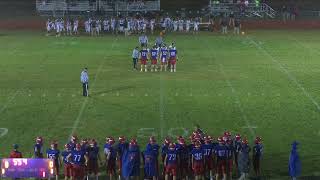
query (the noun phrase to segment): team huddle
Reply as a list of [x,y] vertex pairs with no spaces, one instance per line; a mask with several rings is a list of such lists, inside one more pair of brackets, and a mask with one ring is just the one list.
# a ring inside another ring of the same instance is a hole
[[[101,153],[98,144],[95,139],[83,139],[79,141],[78,137],[74,135],[71,138],[69,143],[65,144],[64,149],[60,154],[57,142],[52,142],[50,147],[46,151],[44,155],[43,139],[37,136],[34,148],[34,158],[48,158],[53,159],[54,163],[56,179],[58,179],[60,167],[64,166],[64,173],[65,179],[82,179],[92,177],[98,179],[99,169],[103,168],[111,180],[117,178],[117,174],[119,179],[141,179],[142,176],[146,179],[156,180],[161,178],[167,180],[171,178],[174,180],[179,179],[194,179],[199,180],[208,177],[212,180],[215,179],[231,179],[233,174],[241,178],[245,178],[249,172],[249,154],[251,149],[247,138],[241,138],[240,133],[232,137],[230,132],[226,131],[223,135],[214,140],[211,136],[205,134],[199,127],[190,135],[190,143],[188,144],[183,136],[178,136],[176,140],[165,138],[161,147],[157,143],[155,137],[150,137],[148,143],[142,152],[135,137],[128,142],[124,136],[119,137],[118,142],[112,137],[107,137]],[[260,161],[262,156],[263,148],[261,137],[256,137],[254,143],[252,156],[254,171],[258,177],[260,174]],[[140,169],[143,165],[144,174],[140,175]],[[103,154],[104,159],[100,157],[100,153]]]

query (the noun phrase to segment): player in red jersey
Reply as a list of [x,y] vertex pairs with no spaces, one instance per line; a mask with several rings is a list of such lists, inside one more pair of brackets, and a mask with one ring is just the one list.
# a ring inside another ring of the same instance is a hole
[[172,179],[175,180],[176,180],[177,176],[178,157],[178,153],[176,149],[176,147],[174,143],[170,143],[169,148],[166,154],[164,161],[166,169],[165,178],[165,180],[168,180],[170,175],[172,175]]
[[176,62],[178,59],[177,54],[177,50],[171,46],[169,48],[169,56],[170,70],[171,68],[170,72],[176,72]]
[[191,152],[192,157],[191,159],[192,167],[195,178],[195,180],[200,180],[200,179],[204,180],[204,156],[203,149],[201,147],[201,143],[200,141],[196,141],[193,150]]
[[153,72],[153,71],[157,72],[158,67],[157,66],[158,58],[159,54],[158,56],[159,51],[158,47],[156,45],[150,50],[151,64],[151,72]]
[[226,167],[227,153],[227,149],[225,145],[225,140],[224,142],[223,137],[219,137],[218,140],[219,144],[215,147],[215,151],[216,161],[217,166],[216,179],[218,180],[221,174],[223,175],[223,179],[226,180],[227,176],[226,171]]

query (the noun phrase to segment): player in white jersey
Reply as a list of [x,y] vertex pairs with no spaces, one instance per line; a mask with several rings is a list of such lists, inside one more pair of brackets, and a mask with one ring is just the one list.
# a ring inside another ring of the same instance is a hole
[[193,24],[194,26],[194,34],[198,34],[199,30],[199,26],[200,24],[198,20],[194,20]]
[[119,32],[122,33],[124,32],[124,28],[125,24],[124,25],[125,22],[123,18],[119,19]]
[[178,20],[176,18],[173,22],[173,30],[175,33],[178,29]]
[[61,34],[60,27],[60,23],[58,19],[56,19],[55,22],[56,36],[57,37],[59,37]]
[[148,21],[144,19],[142,20],[143,24],[142,25],[143,33],[146,33],[147,31],[147,25]]
[[71,22],[72,21],[68,20],[66,22],[66,35],[72,35],[72,27]]
[[179,31],[182,32],[184,31],[184,25],[183,27],[184,23],[184,21],[185,20],[181,19],[179,21]]
[[104,32],[109,32],[110,29],[109,20],[105,19],[103,21],[103,28]]
[[150,29],[152,35],[154,32],[155,23],[155,19],[151,19],[150,22]]
[[46,28],[47,32],[46,36],[49,36],[50,35],[51,27],[52,26],[51,23],[52,23],[50,19],[48,19],[46,23]]
[[113,18],[111,20],[111,29],[113,34],[116,34],[117,33],[116,26],[116,20],[117,19]]
[[96,20],[95,22],[96,24],[95,29],[96,27],[96,35],[99,36],[100,35],[101,27],[101,21],[100,20]]
[[65,36],[65,24],[63,23],[65,23],[63,19],[61,17],[60,24],[60,28],[61,34],[62,32]]
[[76,35],[78,35],[78,31],[79,21],[78,19],[75,19],[73,23],[73,33]]
[[190,30],[190,26],[191,22],[190,19],[187,19],[186,22],[186,32],[189,32]]

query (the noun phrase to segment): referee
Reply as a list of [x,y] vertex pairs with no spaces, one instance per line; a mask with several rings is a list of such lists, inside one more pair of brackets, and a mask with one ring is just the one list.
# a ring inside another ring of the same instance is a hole
[[89,88],[88,84],[89,80],[88,74],[88,70],[89,69],[85,68],[84,69],[81,73],[80,79],[82,84],[83,90],[83,96],[88,97],[89,95],[88,88]]

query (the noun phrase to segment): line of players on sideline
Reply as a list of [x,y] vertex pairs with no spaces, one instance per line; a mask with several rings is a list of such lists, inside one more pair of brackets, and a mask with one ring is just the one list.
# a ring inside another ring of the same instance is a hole
[[[170,72],[176,72],[176,64],[178,60],[178,52],[176,48],[174,43],[172,43],[169,47],[164,43],[160,44],[156,44],[150,49],[147,48],[146,44],[142,44],[142,48],[139,52],[139,47],[136,47],[133,51],[132,55],[133,61],[133,68],[137,70],[137,60],[140,59],[140,72],[147,72],[148,70],[148,60],[150,60],[150,71],[153,72],[161,71],[167,71],[167,68],[170,68]],[[160,68],[159,70],[158,64],[160,64]]]
[[[99,173],[99,165],[104,168],[110,180],[119,178],[119,180],[124,179],[140,179],[140,165],[143,165],[144,171],[144,179],[149,179],[156,180],[162,177],[166,180],[170,178],[174,180],[179,179],[192,179],[192,177],[198,180],[208,177],[212,180],[227,179],[231,179],[233,174],[233,168],[236,170],[234,175],[243,179],[248,176],[250,163],[249,156],[251,149],[247,138],[242,138],[240,134],[236,134],[233,139],[230,132],[226,131],[223,135],[215,139],[207,135],[198,127],[190,137],[189,145],[182,136],[178,136],[176,142],[168,137],[164,139],[162,146],[158,145],[154,136],[150,137],[149,141],[144,151],[141,151],[137,141],[134,137],[128,142],[124,136],[120,136],[117,144],[113,137],[107,137],[103,149],[104,160],[100,156],[100,147],[95,139],[82,139],[80,143],[78,137],[74,135],[71,138],[69,143],[65,144],[64,151],[60,152],[57,142],[53,141],[44,155],[43,138],[37,136],[34,148],[34,158],[42,158],[46,157],[54,160],[56,179],[58,179],[60,167],[64,166],[64,173],[65,179],[82,179],[92,177],[98,179]],[[263,151],[262,139],[256,136],[252,150],[252,154],[253,166],[256,176],[260,177],[260,163]],[[18,146],[16,144],[9,158],[22,158],[22,154],[18,150]],[[159,156],[161,156],[160,162],[159,164]],[[163,168],[159,165],[163,163]]]
[[[184,19],[180,18],[168,18],[170,17],[160,19],[160,22],[153,18],[149,19],[144,17],[123,17],[114,17],[102,19],[96,18],[90,18],[84,21],[83,26],[87,35],[98,36],[103,32],[106,33],[111,32],[115,34],[122,33],[126,35],[141,33],[151,32],[152,34],[157,27],[161,27],[162,30],[173,31],[185,32],[189,32],[193,31],[195,33],[199,31],[200,22],[200,18],[188,18]],[[79,22],[80,22],[77,18],[72,20],[68,18],[58,18],[56,19],[47,19],[46,25],[47,35],[49,35],[53,32],[55,32],[56,36],[67,35],[79,35]]]

